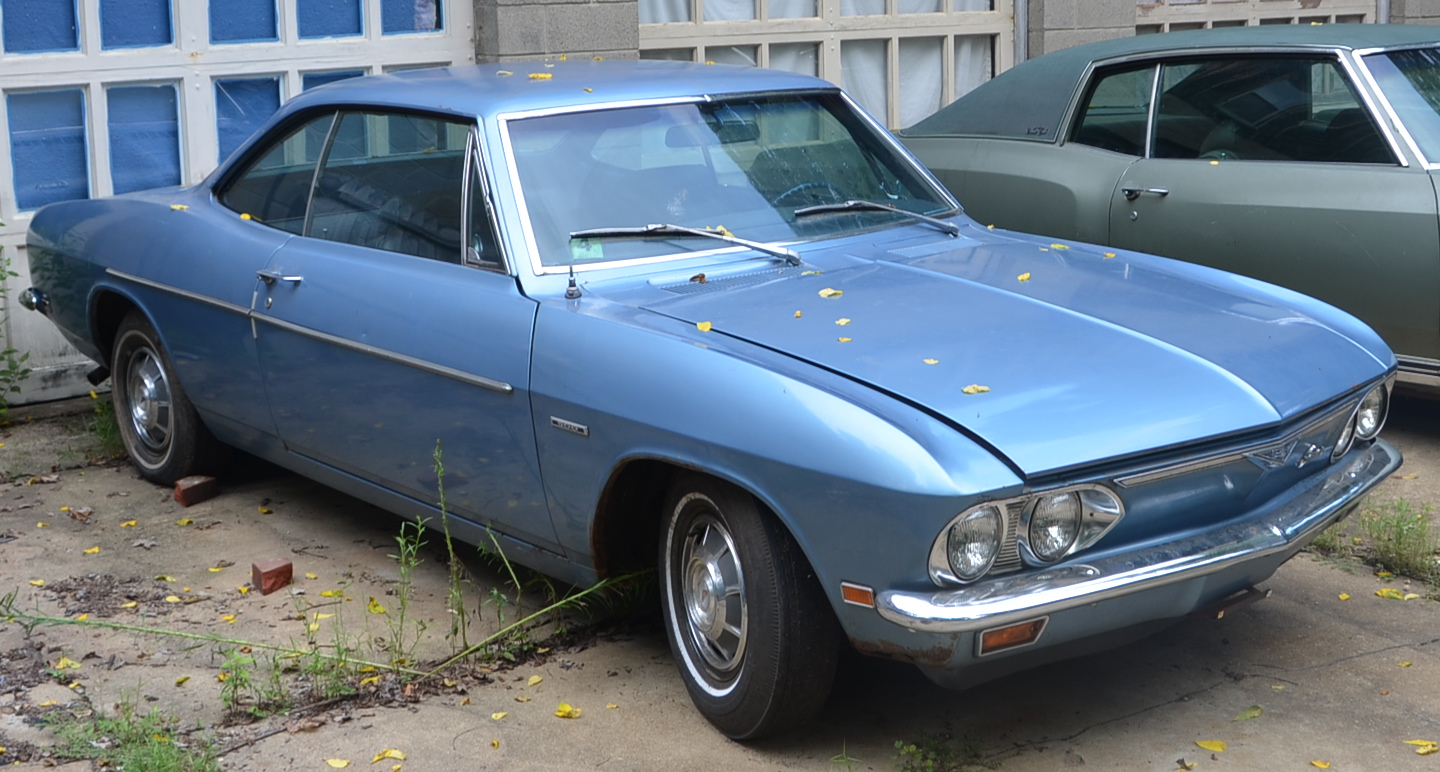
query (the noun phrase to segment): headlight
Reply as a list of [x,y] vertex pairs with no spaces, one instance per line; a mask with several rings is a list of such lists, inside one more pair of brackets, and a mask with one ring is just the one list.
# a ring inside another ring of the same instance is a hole
[[951,525],[945,540],[945,554],[948,565],[955,578],[963,582],[973,581],[989,570],[999,552],[1004,526],[1000,512],[995,506],[983,506],[965,515]]
[[1029,518],[1028,545],[1036,558],[1045,562],[1052,562],[1064,556],[1079,536],[1082,513],[1079,497],[1075,491],[1042,494],[1035,502]]
[[1388,409],[1388,390],[1384,384],[1372,388],[1361,401],[1355,414],[1354,429],[1356,437],[1361,440],[1370,440],[1377,436],[1383,427]]

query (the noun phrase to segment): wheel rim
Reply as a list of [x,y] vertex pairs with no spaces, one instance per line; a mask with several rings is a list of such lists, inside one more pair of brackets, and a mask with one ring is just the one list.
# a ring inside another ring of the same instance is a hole
[[686,631],[693,647],[710,667],[722,675],[738,668],[744,654],[747,635],[747,611],[744,593],[744,576],[731,536],[722,523],[707,513],[696,518],[686,534],[680,560],[681,599],[686,615]]
[[157,454],[162,454],[168,445],[172,431],[171,392],[164,368],[155,352],[148,348],[140,348],[131,356],[127,373],[127,413],[130,426],[135,436],[146,449]]

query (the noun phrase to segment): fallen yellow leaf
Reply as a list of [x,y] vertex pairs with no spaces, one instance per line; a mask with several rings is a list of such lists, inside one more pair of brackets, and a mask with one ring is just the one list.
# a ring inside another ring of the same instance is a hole
[[220,616],[220,620],[225,622],[229,624],[233,624],[235,620],[235,615],[230,614]]
[[697,329],[702,332],[710,332],[713,328],[712,322],[707,321],[703,321],[696,324]]
[[1416,593],[1407,593],[1403,596],[1402,600],[1407,601],[1418,599],[1422,596]]
[[605,707],[608,709],[618,709],[619,705],[615,703],[607,703]]
[[460,702],[460,706],[465,706],[471,704],[472,700],[468,696]]
[[168,595],[164,600],[168,603],[181,603],[181,598],[175,595]]
[[311,580],[318,579],[318,575],[308,571],[305,575],[306,578]]
[[138,525],[138,521],[133,519],[121,523],[120,527],[124,528],[129,527],[134,527]]
[[1341,593],[1337,596],[1340,601],[1347,601],[1351,599],[1351,595],[1347,593]]
[[391,759],[402,761],[406,760],[406,754],[399,750],[395,749],[382,749],[372,760],[372,764],[377,763],[382,760]]
[[139,603],[136,601],[130,601],[121,605],[120,608],[124,608],[127,609],[136,607]]
[[517,695],[514,699],[516,702],[525,703],[532,701],[532,698],[527,695]]
[[45,584],[45,580],[41,579],[35,579],[33,580],[29,580],[29,584],[36,587],[43,587]]
[[271,508],[260,506],[258,510],[260,514],[265,515],[273,514],[273,510]]
[[176,679],[175,683],[176,687],[181,686],[190,680],[190,676],[186,675],[180,677]]
[[574,707],[568,703],[560,703],[555,713],[557,717],[568,719],[575,719],[580,717],[581,713],[581,709]]
[[491,739],[491,745],[492,749],[498,749],[500,744],[499,740]]
[[503,719],[508,716],[508,712],[502,711],[497,712],[493,712],[491,715],[492,720],[498,721]]
[[1257,705],[1252,705],[1247,709],[1234,717],[1232,720],[1236,722],[1251,720],[1257,718],[1263,714],[1262,708]]
[[833,298],[843,296],[843,291],[830,288],[824,288],[818,292],[818,295],[823,298]]
[[317,612],[312,616],[316,620],[320,620],[334,617],[334,613],[323,613]]
[[368,608],[369,613],[374,614],[386,614],[386,609],[375,597],[371,596],[369,599]]
[[178,580],[174,577],[169,575],[162,574],[155,577],[155,581],[162,582],[173,582]]
[[223,571],[225,567],[220,567],[209,567],[206,571],[213,573],[218,573]]
[[88,613],[82,613],[76,617],[76,621],[83,621],[88,620]]
[[1412,667],[1414,662],[1408,661],[1404,661],[1400,663],[1399,662],[1398,666],[1404,668]]
[[1403,600],[1404,596],[1399,590],[1392,588],[1383,588],[1376,591],[1375,594],[1380,597],[1398,600]]
[[1326,769],[1331,768],[1331,764],[1328,762],[1317,760],[1313,760],[1308,763],[1317,768]]
[[332,768],[339,769],[348,767],[351,761],[337,758],[331,758],[326,760],[326,764]]
[[992,391],[989,387],[977,384],[971,384],[962,389],[963,394],[974,395]]
[[543,677],[537,674],[531,676],[527,679],[527,683],[529,686],[533,686],[537,685],[543,681]]
[[319,594],[323,597],[332,598],[337,597],[341,597],[344,593],[340,590],[324,590]]
[[1196,741],[1195,744],[1199,747],[1208,751],[1215,752],[1225,752],[1228,748],[1228,744],[1223,741],[1215,740],[1208,740],[1206,741]]
[[319,623],[311,622],[307,628],[309,632],[313,633],[318,631],[320,627]]
[[250,587],[242,585],[236,588],[240,595],[246,595],[250,591]]
[[94,546],[94,547],[83,550],[84,554],[97,554],[101,551],[99,546]]
[[378,676],[371,676],[363,678],[359,682],[361,686],[374,685],[378,684],[380,677]]
[[1031,272],[1026,272],[1021,274],[1016,278],[1021,282],[1028,282],[1031,277]]
[[50,524],[46,522],[41,521],[36,523],[36,527],[39,528],[49,527]]
[[83,666],[78,662],[66,657],[61,657],[55,664],[55,669],[79,669]]
[[190,518],[181,518],[174,523],[178,526],[188,526],[193,525],[194,521]]

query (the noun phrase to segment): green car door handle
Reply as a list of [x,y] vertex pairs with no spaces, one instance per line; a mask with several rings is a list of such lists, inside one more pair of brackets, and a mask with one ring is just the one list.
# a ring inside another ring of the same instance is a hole
[[1127,188],[1121,188],[1122,195],[1129,201],[1134,201],[1142,194],[1148,193],[1163,197],[1169,195],[1169,190],[1161,188]]

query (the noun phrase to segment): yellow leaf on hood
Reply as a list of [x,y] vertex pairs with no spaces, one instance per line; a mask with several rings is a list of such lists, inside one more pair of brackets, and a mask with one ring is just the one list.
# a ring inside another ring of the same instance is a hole
[[933,365],[938,364],[939,360],[932,358],[927,358],[921,361],[928,365]]
[[1215,740],[1208,740],[1206,741],[1196,741],[1195,744],[1199,747],[1208,751],[1215,752],[1225,752],[1228,748],[1228,744],[1223,741]]
[[1021,274],[1017,277],[1018,281],[1023,282],[1028,282],[1031,278],[1031,272],[1026,272]]
[[1115,257],[1117,253],[1111,252],[1107,252],[1103,254],[1103,259],[1110,259]]
[[842,337],[837,338],[838,342],[845,343],[852,342],[853,339],[849,337]]
[[395,749],[385,749],[377,753],[372,760],[372,764],[377,763],[382,760],[391,759],[402,761],[406,760],[406,754],[399,750]]
[[1067,245],[1059,243],[1054,243],[1050,245],[1050,247],[1057,250],[1067,250],[1071,248]]
[[843,291],[830,288],[824,288],[818,292],[818,295],[823,298],[833,298],[843,296]]
[[973,395],[990,392],[991,390],[989,387],[977,384],[971,384],[962,389],[963,394]]
[[533,80],[549,80],[554,76],[550,73],[530,73],[529,78]]
[[696,324],[697,329],[702,332],[710,332],[713,328],[713,324],[709,321],[703,321]]
[[841,318],[836,320],[835,324],[841,326],[848,326],[853,321],[849,318],[845,318]]

